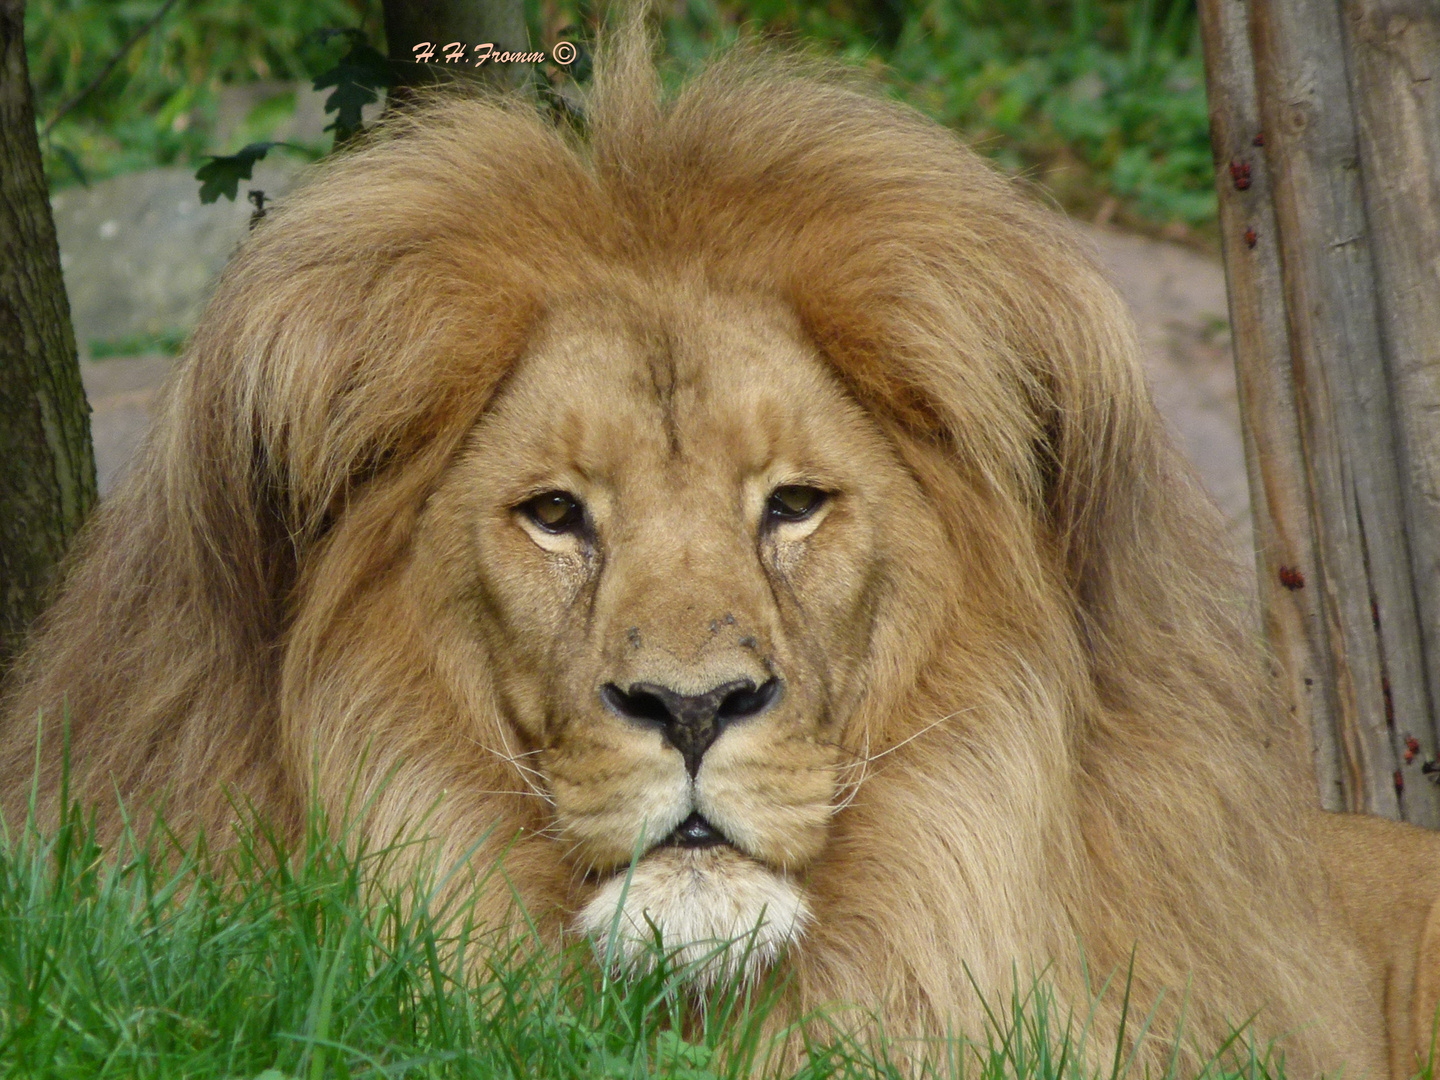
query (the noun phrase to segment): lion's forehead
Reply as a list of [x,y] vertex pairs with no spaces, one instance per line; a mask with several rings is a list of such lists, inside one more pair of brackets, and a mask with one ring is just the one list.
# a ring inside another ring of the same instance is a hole
[[864,429],[863,415],[832,370],[784,314],[759,300],[687,295],[641,306],[614,299],[623,312],[598,314],[590,301],[553,314],[517,363],[506,388],[491,410],[503,425],[516,454],[543,454],[548,463],[566,462],[585,475],[603,478],[620,487],[639,476],[642,494],[669,474],[684,488],[700,487],[710,473],[760,470],[778,462],[800,467],[833,439],[836,426]]

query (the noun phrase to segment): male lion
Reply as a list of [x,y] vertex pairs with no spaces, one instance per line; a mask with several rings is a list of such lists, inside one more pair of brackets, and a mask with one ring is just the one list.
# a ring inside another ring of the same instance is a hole
[[[785,965],[796,1010],[836,999],[859,1003],[898,1035],[982,1029],[982,1005],[1043,970],[1083,1023],[1101,980],[1132,965],[1131,1006],[1171,1032],[1182,1009],[1191,1065],[1254,1013],[1261,1037],[1282,1036],[1291,1075],[1408,1073],[1415,962],[1435,875],[1390,890],[1384,864],[1353,882],[1342,834],[1307,806],[1301,742],[1273,705],[1215,517],[1160,428],[1123,305],[1065,228],[931,122],[805,67],[737,51],[662,103],[643,36],[632,30],[603,54],[585,140],[557,131],[522,103],[452,99],[393,122],[359,151],[330,162],[256,230],[225,272],[137,466],[97,517],[11,695],[3,751],[10,820],[30,787],[36,714],[71,717],[72,787],[115,823],[112,790],[142,808],[161,792],[172,824],[223,831],[236,791],[294,830],[311,796],[338,814],[357,778],[369,833],[384,840],[423,815],[449,855],[498,856],[542,930],[615,934],[614,953],[632,957],[649,921],[690,954],[759,926],[750,966]],[[1091,1017],[1093,1047],[1117,1037],[1122,992],[1113,985]],[[60,766],[54,723],[41,763],[43,799],[53,809]],[[1381,845],[1409,844],[1436,866],[1431,836],[1377,825]],[[511,897],[494,878],[478,903],[501,919]],[[1404,911],[1388,945],[1372,912]],[[1138,1061],[1162,1068],[1169,1051],[1152,1038]]]

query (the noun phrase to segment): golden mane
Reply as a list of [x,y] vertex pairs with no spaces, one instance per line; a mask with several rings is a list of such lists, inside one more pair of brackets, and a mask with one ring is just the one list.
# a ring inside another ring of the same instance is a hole
[[[668,273],[781,299],[857,399],[887,426],[960,548],[979,544],[960,485],[981,495],[999,602],[987,617],[1007,626],[1010,656],[973,655],[958,624],[925,662],[907,708],[867,734],[876,754],[971,701],[1012,726],[1011,745],[919,737],[874,766],[809,879],[822,917],[792,961],[800,1003],[842,998],[877,1007],[891,1028],[935,1032],[978,1017],[972,986],[1007,986],[1015,957],[1044,962],[1068,1001],[1086,1008],[1076,942],[1083,944],[1095,987],[1135,955],[1133,999],[1173,1020],[1189,987],[1185,1028],[1203,1051],[1260,1008],[1264,1035],[1304,1028],[1295,1062],[1333,1064],[1357,1043],[1345,949],[1333,944],[1308,860],[1303,750],[1272,699],[1219,521],[1166,437],[1143,380],[1133,328],[1120,300],[1063,223],[932,123],[812,65],[738,49],[663,101],[643,36],[629,32],[602,52],[584,139],[570,137],[518,100],[447,98],[390,120],[359,149],[325,162],[254,231],[224,273],[137,464],[97,513],[11,692],[3,747],[5,810],[13,822],[29,789],[36,713],[68,710],[76,789],[115,827],[110,785],[134,805],[164,793],[171,823],[221,831],[234,815],[225,790],[236,790],[292,832],[302,824],[315,736],[287,720],[286,686],[329,679],[323,658],[365,587],[405,562],[417,514],[538,322],[556,299]],[[369,729],[331,732],[322,769],[355,768],[355,747],[375,739],[374,770],[408,759],[388,823],[465,781],[502,793],[431,821],[469,844],[485,821],[541,830],[536,804],[505,798],[510,766],[407,722],[438,706],[403,641],[370,642],[363,693]],[[553,905],[561,874],[535,836],[515,847],[511,872],[531,906]],[[60,761],[52,723],[40,788],[53,811]],[[1119,990],[1097,1007],[1095,1039],[1118,1028]]]

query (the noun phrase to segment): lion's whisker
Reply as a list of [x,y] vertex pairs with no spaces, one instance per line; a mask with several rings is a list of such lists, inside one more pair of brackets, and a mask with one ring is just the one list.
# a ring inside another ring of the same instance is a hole
[[540,798],[553,807],[555,803],[552,795],[535,781],[544,779],[543,774],[518,760],[519,756],[528,756],[539,751],[531,751],[524,755],[516,755],[511,751],[505,731],[500,727],[499,736],[505,747],[504,751],[498,750],[476,739],[471,739],[476,745],[500,758],[513,766],[533,795]]
[[[974,709],[974,707],[957,710],[939,718],[892,746],[876,754],[869,754],[869,732],[865,732],[865,745],[853,761],[841,763],[838,767],[841,777],[836,793],[844,793],[838,801],[832,805],[831,816],[837,814],[852,804],[861,787],[870,776],[870,766],[907,745],[942,724]],[[848,779],[848,774],[858,771],[859,775],[853,780]]]
[[543,798],[542,794],[529,790],[491,789],[487,790],[477,790],[474,794],[519,796],[529,798]]
[[[831,816],[838,814],[852,804],[867,776],[870,759],[870,736],[867,729],[864,733],[864,748],[858,759],[841,765],[842,778],[836,791],[845,793],[838,803],[832,806]],[[847,778],[852,773],[859,773],[853,781]]]
[[866,764],[871,764],[891,754],[917,739],[936,727],[960,715],[973,711],[975,706],[969,708],[957,710],[940,718],[892,746],[873,756],[866,754]]

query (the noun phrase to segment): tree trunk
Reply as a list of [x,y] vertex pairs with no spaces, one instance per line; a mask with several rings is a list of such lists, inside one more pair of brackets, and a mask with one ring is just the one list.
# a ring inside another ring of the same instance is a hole
[[0,674],[8,667],[49,594],[56,566],[96,499],[96,481],[89,420],[36,131],[23,39],[24,0],[0,0]]

